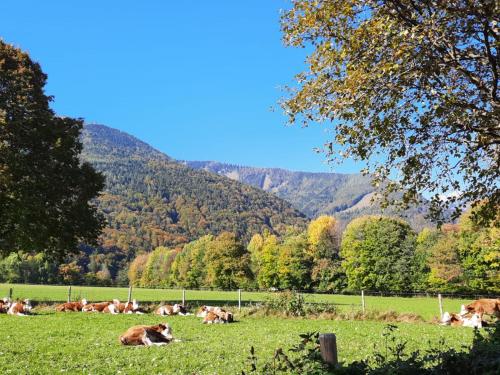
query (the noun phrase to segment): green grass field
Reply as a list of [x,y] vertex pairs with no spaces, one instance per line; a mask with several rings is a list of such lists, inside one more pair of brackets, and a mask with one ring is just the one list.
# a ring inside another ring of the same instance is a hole
[[[312,331],[336,333],[338,342],[339,360],[347,363],[365,358],[375,350],[374,346],[383,351],[382,333],[386,323],[371,321],[350,321],[239,317],[235,307],[237,323],[222,325],[203,325],[200,318],[194,316],[180,317],[158,317],[151,314],[139,315],[114,315],[91,313],[54,313],[52,307],[39,307],[32,316],[23,317],[0,315],[0,374],[53,374],[58,373],[81,374],[239,374],[247,365],[246,361],[251,345],[255,346],[257,356],[262,360],[269,358],[277,347],[288,348],[300,341],[298,334]],[[464,328],[445,327],[430,323],[400,323],[397,335],[408,342],[408,350],[424,349],[430,346],[436,347],[441,338],[445,338],[447,346],[459,349],[472,342],[473,330]],[[132,325],[143,324],[155,324],[166,321],[173,327],[174,336],[182,341],[163,347],[123,347],[118,341],[119,335]],[[438,313],[437,298],[366,297],[367,308],[383,311],[391,310],[417,313],[429,320]],[[8,288],[13,287],[13,298],[30,298],[35,301],[47,302],[66,300],[67,287],[0,284],[0,296],[8,294]],[[108,300],[114,298],[127,299],[127,288],[73,287],[74,298],[85,297],[92,301]],[[187,291],[186,296],[193,306],[206,301],[217,302],[222,305],[234,305],[237,300],[237,292]],[[183,292],[179,290],[134,289],[133,294],[139,301],[179,301]],[[343,309],[360,309],[360,298],[356,296],[318,295],[307,295],[309,301],[336,303]],[[266,297],[264,293],[243,293],[243,301],[259,301]],[[457,310],[463,301],[444,299],[446,309]]]
[[[387,311],[391,310],[401,313],[414,313],[429,321],[439,315],[439,307],[437,298],[415,297],[404,298],[400,297],[389,297],[365,296],[367,310]],[[0,298],[8,294],[9,288],[13,288],[13,298],[29,298],[35,301],[45,302],[58,301],[67,301],[68,288],[64,286],[54,286],[11,284],[0,284]],[[73,286],[72,291],[72,299],[76,300],[83,297],[93,302],[114,299],[127,300],[128,288],[112,288]],[[237,292],[205,291],[188,291],[186,293],[186,301],[192,304],[209,304],[213,303],[225,305],[237,305],[238,296]],[[361,296],[356,296],[321,294],[305,294],[306,300],[312,302],[336,304],[340,310],[361,310]],[[153,289],[133,288],[133,297],[142,302],[180,301],[182,297],[182,291],[169,289]],[[243,305],[264,300],[270,293],[254,292],[242,292]],[[461,304],[470,302],[470,300],[464,300],[443,298],[443,310],[458,312]]]
[[[244,318],[232,324],[220,325],[202,325],[200,319],[193,316],[161,318],[153,315],[118,315],[75,313],[44,313],[37,315],[23,317],[0,315],[0,374],[52,374],[59,373],[82,374],[239,374],[246,365],[245,361],[251,346],[255,346],[257,357],[268,359],[277,347],[288,348],[299,341],[298,334],[313,331],[336,333],[338,340],[339,359],[344,362],[362,359],[374,351],[373,345],[383,348],[381,334],[385,324],[379,322],[260,318]],[[441,337],[445,337],[447,345],[458,348],[471,342],[472,330],[447,327],[429,324],[403,324],[399,325],[398,335],[408,341],[409,349],[423,349],[431,344],[435,346]],[[174,336],[183,341],[173,343],[165,347],[124,347],[119,344],[117,337],[130,326],[138,324],[156,324],[166,320],[173,328]]]

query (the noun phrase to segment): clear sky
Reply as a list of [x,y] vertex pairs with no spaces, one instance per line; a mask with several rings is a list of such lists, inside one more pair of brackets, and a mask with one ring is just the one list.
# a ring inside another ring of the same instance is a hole
[[[292,82],[293,76],[304,68],[305,51],[283,47],[279,26],[280,9],[291,6],[287,0],[188,0],[178,1],[142,0],[89,0],[76,2],[64,0],[0,1],[0,36],[6,41],[28,51],[48,75],[47,93],[56,97],[53,106],[58,114],[83,118],[88,122],[101,123],[131,133],[174,158],[192,160],[214,160],[244,165],[311,171],[332,171],[331,167],[325,164],[323,155],[316,154],[312,149],[322,146],[328,135],[320,125],[308,128],[289,127],[277,101],[285,93],[279,88]],[[362,167],[350,162],[333,170],[339,172],[356,172]]]

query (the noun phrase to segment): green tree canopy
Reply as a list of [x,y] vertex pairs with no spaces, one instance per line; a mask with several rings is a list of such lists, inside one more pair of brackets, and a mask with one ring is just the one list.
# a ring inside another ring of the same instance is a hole
[[0,40],[0,251],[5,253],[16,250],[39,251],[60,257],[69,252],[75,252],[79,242],[95,242],[104,222],[91,201],[104,186],[104,178],[87,163],[81,163],[79,157],[82,147],[79,137],[82,126],[82,120],[59,117],[50,109],[49,104],[52,99],[44,93],[46,78],[39,65],[31,60],[29,55]]
[[280,287],[286,289],[308,289],[310,286],[310,277],[312,262],[311,258],[307,251],[308,249],[308,242],[305,234],[300,234],[302,235],[290,236],[285,239],[283,243],[279,245],[278,272],[280,283]]
[[478,226],[472,219],[473,211],[469,210],[462,215],[459,222],[458,247],[457,249],[464,272],[464,281],[466,286],[471,290],[475,290],[488,291],[497,293],[500,292],[500,228],[491,225],[487,227]]
[[170,249],[160,246],[153,251],[149,255],[141,276],[141,286],[146,287],[164,287],[171,286],[173,282],[171,272],[172,265],[179,251],[178,249]]
[[214,236],[210,235],[206,235],[185,245],[182,250],[177,256],[172,266],[172,270],[173,276],[178,286],[196,288],[204,286],[206,275],[206,269],[204,261],[204,258],[208,244],[214,240]]
[[439,237],[435,244],[429,248],[428,264],[430,271],[428,278],[428,284],[431,289],[438,290],[443,290],[454,291],[463,287],[463,270],[461,266],[458,251],[458,236],[459,228],[455,225],[446,225],[441,229]]
[[383,291],[400,291],[411,290],[414,278],[416,235],[407,223],[399,219],[377,216],[367,216],[353,220],[346,228],[344,232],[341,247],[342,264],[347,276],[349,289],[354,290],[367,289]]
[[[500,202],[500,100],[499,90],[500,60],[498,53],[500,37],[500,14],[497,0],[450,1],[376,0],[296,0],[293,7],[282,16],[282,28],[285,44],[296,47],[308,47],[307,70],[297,75],[297,87],[290,90],[290,96],[281,103],[291,122],[301,121],[305,126],[311,122],[330,122],[334,128],[334,139],[326,144],[325,150],[329,158],[340,160],[347,157],[365,161],[376,185],[382,187],[387,201],[394,200],[389,194],[394,191],[404,190],[401,202],[404,207],[420,200],[421,191],[432,193],[431,214],[436,219],[442,219],[442,210],[452,203],[457,204],[455,216],[468,204],[486,200],[477,216],[488,221],[498,217]],[[450,195],[445,201],[440,197],[447,192],[462,192]],[[387,178],[394,175],[399,177],[391,183]]]
[[207,283],[212,286],[225,289],[230,289],[244,286],[249,282],[252,276],[250,266],[250,255],[242,244],[233,233],[225,232],[218,236],[207,245],[204,259],[207,269]]

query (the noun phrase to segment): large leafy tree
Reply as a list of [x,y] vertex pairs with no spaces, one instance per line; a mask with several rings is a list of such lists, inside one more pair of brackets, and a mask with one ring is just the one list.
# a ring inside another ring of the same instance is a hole
[[0,251],[6,253],[17,249],[43,251],[48,254],[60,257],[69,252],[75,251],[79,242],[94,242],[99,234],[103,224],[102,218],[91,201],[104,186],[104,178],[87,163],[81,163],[79,157],[82,147],[79,137],[83,125],[81,120],[58,117],[49,106],[52,98],[44,93],[46,78],[39,65],[31,60],[29,55],[10,45],[0,41]]
[[[283,14],[282,23],[285,44],[296,47],[308,47],[307,70],[297,75],[297,85],[282,104],[291,122],[303,121],[304,126],[311,122],[330,122],[334,128],[334,139],[326,143],[325,149],[330,159],[349,157],[367,162],[366,172],[372,173],[376,185],[382,186],[386,203],[392,200],[390,192],[404,190],[400,203],[404,206],[420,201],[420,193],[427,192],[432,196],[431,213],[435,219],[441,219],[444,209],[453,203],[463,207],[470,203],[486,202],[477,213],[477,217],[485,221],[498,220],[500,201],[500,100],[499,87],[500,59],[498,52],[500,41],[500,7],[497,0],[295,0],[292,8]],[[460,207],[456,207],[455,216],[459,215]],[[447,200],[441,198],[448,193]]]
[[346,228],[344,232],[341,247],[342,265],[348,278],[348,288],[352,290],[364,289],[386,291],[407,291],[412,289],[415,276],[415,257],[416,235],[407,223],[401,220],[387,217],[371,216],[365,216],[353,220]]
[[248,285],[252,277],[250,265],[250,255],[242,244],[238,239],[235,234],[227,232],[223,232],[212,241],[207,244],[204,259],[206,266],[206,280],[207,284],[217,288],[232,289]]
[[500,292],[500,228],[491,226],[485,228],[477,226],[471,219],[473,212],[467,211],[462,216],[459,221],[458,246],[457,246],[461,264],[464,272],[464,284],[471,290],[485,290],[496,293]]
[[197,288],[204,286],[206,275],[206,269],[204,261],[207,246],[215,239],[212,235],[206,235],[185,245],[182,250],[177,256],[172,266],[173,277],[178,286]]

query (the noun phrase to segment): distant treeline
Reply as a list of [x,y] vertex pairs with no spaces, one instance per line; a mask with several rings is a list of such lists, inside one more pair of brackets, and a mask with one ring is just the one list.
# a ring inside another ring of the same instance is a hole
[[448,224],[439,229],[425,229],[416,234],[404,220],[380,216],[367,216],[354,219],[341,234],[335,217],[322,216],[312,221],[304,232],[292,228],[280,238],[268,231],[254,235],[246,245],[233,233],[225,232],[217,236],[206,235],[181,247],[172,248],[158,247],[153,251],[136,255],[118,248],[98,249],[83,246],[79,255],[69,257],[66,263],[56,264],[39,254],[14,253],[0,261],[0,282],[59,283],[98,285],[130,285],[146,287],[224,288],[295,289],[339,292],[343,291],[372,290],[392,292],[418,291],[467,292],[500,293],[500,229],[495,227],[479,228],[470,220],[470,213],[465,213],[457,224]]

